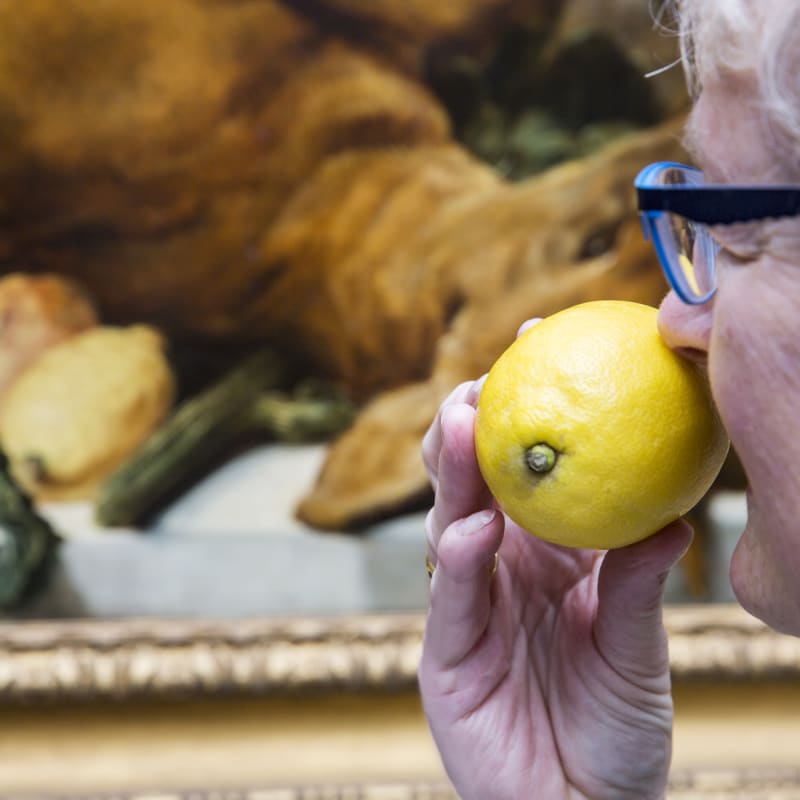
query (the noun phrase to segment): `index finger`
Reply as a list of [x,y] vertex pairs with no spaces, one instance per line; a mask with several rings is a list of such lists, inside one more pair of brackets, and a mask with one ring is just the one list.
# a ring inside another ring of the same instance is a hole
[[426,530],[429,548],[435,559],[439,540],[444,530],[455,521],[469,516],[475,512],[492,506],[493,501],[479,468],[475,454],[474,441],[475,409],[466,404],[458,404],[445,408],[442,415],[443,443],[439,460],[440,476],[433,507],[426,520]]
[[445,409],[455,405],[466,404],[474,407],[486,376],[484,375],[476,381],[467,381],[458,385],[443,402],[437,412],[436,416],[423,437],[422,446],[422,453],[423,461],[434,489],[438,488],[439,463],[443,440],[442,433],[442,416]]

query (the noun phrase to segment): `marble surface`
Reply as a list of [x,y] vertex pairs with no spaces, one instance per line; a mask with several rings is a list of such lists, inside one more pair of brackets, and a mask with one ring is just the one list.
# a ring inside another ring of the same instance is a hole
[[419,610],[426,606],[428,580],[424,568],[424,513],[407,515],[356,534],[319,532],[297,521],[293,512],[297,502],[311,484],[325,456],[322,446],[272,446],[255,449],[225,465],[173,504],[147,530],[101,529],[94,524],[90,507],[84,503],[46,505],[41,510],[63,537],[58,563],[46,589],[19,612],[25,616],[193,616],[212,617],[329,614]]
[[[103,529],[94,525],[90,506],[82,503],[46,505],[41,510],[64,538],[56,565],[45,590],[34,596],[17,614],[23,617],[124,617],[128,616],[223,617],[376,613],[422,611],[427,605],[428,583],[424,568],[424,513],[409,514],[355,533],[318,532],[299,522],[293,514],[297,502],[311,484],[324,459],[324,446],[269,445],[253,450],[222,467],[173,504],[147,530]],[[726,563],[745,520],[744,497],[737,493],[720,493],[711,504],[713,523],[712,549],[717,567],[711,578],[713,600],[731,600]],[[686,602],[686,587],[678,569],[671,576],[667,586],[668,602]]]

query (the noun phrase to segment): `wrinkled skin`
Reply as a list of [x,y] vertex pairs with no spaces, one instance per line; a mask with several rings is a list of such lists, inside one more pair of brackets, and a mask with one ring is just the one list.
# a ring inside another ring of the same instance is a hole
[[[688,547],[692,532],[684,522],[677,522],[642,543],[605,553],[563,548],[537,540],[495,511],[474,457],[474,409],[480,382],[460,385],[445,402],[424,440],[423,453],[437,496],[427,522],[428,548],[436,567],[431,586],[430,607],[419,678],[426,715],[449,776],[463,800],[497,800],[523,798],[663,798],[671,749],[672,708],[666,636],[661,617],[662,588],[668,571]],[[497,574],[490,576],[495,551],[501,553]]]
[[[671,292],[660,308],[659,325],[664,340],[679,352],[707,365],[715,402],[748,478],[748,521],[730,567],[732,587],[743,607],[779,631],[800,636],[800,472],[800,438],[796,435],[800,380],[800,217],[714,228],[713,234],[724,249],[718,257],[718,291],[711,302],[700,306],[686,306]],[[707,81],[693,111],[689,129],[689,143],[709,182],[751,184],[800,181],[798,166],[776,160],[781,150],[765,121],[758,114],[758,107],[747,82],[723,76],[719,81]]]
[[[426,715],[448,773],[462,798],[663,798],[670,755],[671,708],[666,640],[660,619],[664,576],[686,548],[692,533],[682,521],[634,546],[604,554],[562,550],[533,539],[497,514],[488,520],[474,514],[492,505],[475,463],[472,429],[478,385],[463,385],[448,399],[427,435],[423,453],[437,495],[428,522],[428,549],[436,566],[419,678]],[[800,636],[800,472],[800,437],[796,436],[800,375],[800,217],[714,228],[720,244],[718,290],[711,303],[688,307],[670,292],[660,307],[659,329],[668,346],[705,366],[720,415],[748,477],[748,521],[731,563],[731,583],[742,605],[777,630]],[[777,140],[748,79],[721,73],[706,77],[691,117],[688,146],[710,183],[800,183],[797,148]],[[492,554],[499,549],[501,561],[495,578],[490,577]],[[764,0],[763,13],[785,0]]]

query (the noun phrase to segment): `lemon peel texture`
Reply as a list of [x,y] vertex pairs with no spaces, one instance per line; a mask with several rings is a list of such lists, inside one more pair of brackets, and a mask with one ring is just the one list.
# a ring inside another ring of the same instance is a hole
[[562,545],[601,549],[620,547],[645,538],[688,511],[707,493],[723,463],[730,445],[713,404],[706,378],[698,367],[673,353],[657,334],[656,308],[626,301],[592,301],[563,310],[526,331],[502,355],[489,372],[478,402],[475,433],[477,461],[487,485],[506,515],[537,537]]

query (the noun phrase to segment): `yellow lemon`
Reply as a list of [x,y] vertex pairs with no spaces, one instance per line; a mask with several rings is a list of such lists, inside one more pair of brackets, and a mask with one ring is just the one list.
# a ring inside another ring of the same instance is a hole
[[729,444],[715,410],[707,382],[698,367],[672,353],[658,335],[655,308],[625,301],[594,301],[571,307],[543,320],[518,338],[494,364],[480,393],[475,430],[477,460],[487,485],[507,516],[541,539],[569,546],[604,549],[623,546],[647,537],[691,509],[709,489],[725,459]]

